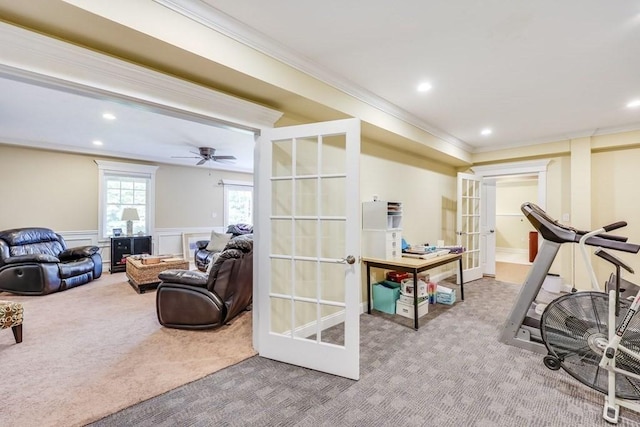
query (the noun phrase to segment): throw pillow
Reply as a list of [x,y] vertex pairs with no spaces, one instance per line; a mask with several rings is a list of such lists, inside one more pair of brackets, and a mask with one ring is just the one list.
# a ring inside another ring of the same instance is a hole
[[219,252],[223,250],[225,246],[231,238],[232,234],[219,233],[214,230],[211,235],[211,238],[206,248],[206,250],[213,252]]

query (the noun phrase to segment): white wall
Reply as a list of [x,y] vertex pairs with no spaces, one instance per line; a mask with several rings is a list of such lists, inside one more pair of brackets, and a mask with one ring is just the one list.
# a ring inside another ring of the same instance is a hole
[[528,252],[528,246],[529,232],[536,230],[526,218],[520,209],[521,203],[528,202],[538,203],[538,185],[537,178],[513,178],[511,179],[498,179],[496,182],[496,248],[504,251],[521,252],[523,251]]

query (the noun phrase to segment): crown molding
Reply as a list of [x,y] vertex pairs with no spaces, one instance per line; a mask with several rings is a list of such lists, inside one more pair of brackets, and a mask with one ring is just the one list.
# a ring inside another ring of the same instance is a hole
[[250,27],[201,0],[153,0],[153,1],[226,36],[317,79],[339,90],[360,101],[396,118],[427,132],[461,149],[471,152],[473,148],[468,144],[442,130],[427,123],[419,118],[352,82],[328,70],[262,33]]
[[609,135],[620,133],[636,131],[640,130],[640,123],[616,127],[599,128],[580,131],[567,134],[558,135],[554,137],[547,137],[538,139],[523,141],[500,145],[496,145],[481,147],[477,147],[471,152],[476,153],[480,153],[497,151],[532,146],[564,141],[569,141],[573,139],[584,138],[588,138],[596,136]]
[[191,118],[198,118],[212,125],[246,132],[259,133],[261,128],[270,128],[282,116],[281,112],[256,104],[143,67],[5,23],[0,22],[0,43],[3,47],[3,54],[0,60],[0,71],[3,76],[65,90],[103,98],[109,97],[143,104],[173,114],[182,114]]
[[[155,164],[149,166],[150,168],[157,167],[162,164],[190,168],[197,167],[194,165],[186,165],[177,160],[173,161],[170,159],[149,154],[144,155],[126,152],[114,151],[107,152],[89,147],[81,147],[57,143],[53,143],[34,140],[18,139],[10,137],[4,136],[0,133],[0,146],[4,145],[61,152],[78,154],[98,157],[103,158],[107,157],[120,158],[132,161],[142,161]],[[207,169],[251,174],[254,172],[253,168],[242,167],[214,162],[216,164],[208,165]],[[97,164],[108,161],[93,159]]]

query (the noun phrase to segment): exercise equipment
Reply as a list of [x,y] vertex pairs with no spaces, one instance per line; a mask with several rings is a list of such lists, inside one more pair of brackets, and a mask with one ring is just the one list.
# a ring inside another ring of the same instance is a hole
[[[620,259],[600,248],[595,251],[596,255],[615,266],[616,273],[611,275],[606,284],[609,293],[601,292],[585,244],[587,239],[626,223],[617,223],[583,235],[579,242],[580,248],[595,291],[579,292],[565,295],[551,302],[543,312],[540,325],[542,339],[548,351],[543,360],[546,367],[553,370],[563,369],[577,380],[591,388],[605,394],[603,418],[610,423],[618,423],[620,405],[639,412],[640,405],[634,401],[640,400],[640,318],[636,315],[640,304],[640,288],[625,281],[629,289],[621,288],[621,268],[633,274],[633,269]],[[636,288],[636,297],[628,295],[631,288]]]
[[[579,243],[581,238],[587,235],[583,244],[632,253],[640,252],[640,245],[627,243],[627,238],[608,234],[604,232],[596,233],[579,230],[569,226],[561,224],[549,216],[544,210],[532,203],[528,202],[521,205],[521,210],[525,216],[542,237],[542,244],[518,295],[515,303],[506,321],[499,339],[504,343],[544,354],[548,352],[542,340],[540,329],[540,316],[535,309],[535,301],[537,296],[561,245],[570,243],[575,244]],[[612,231],[627,224],[620,222],[604,227],[607,231]]]

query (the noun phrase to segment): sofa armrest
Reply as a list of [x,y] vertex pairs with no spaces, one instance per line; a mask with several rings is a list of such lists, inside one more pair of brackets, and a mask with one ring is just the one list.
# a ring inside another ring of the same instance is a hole
[[63,261],[65,261],[82,258],[89,257],[96,253],[100,250],[98,246],[81,246],[79,247],[69,248],[63,251],[58,254],[58,258]]
[[206,248],[209,243],[209,240],[199,240],[201,241],[196,241],[196,245],[199,250],[207,249]]
[[59,263],[60,259],[54,256],[46,254],[28,254],[24,255],[14,256],[4,259],[4,264],[22,264],[31,262],[44,263]]
[[174,269],[172,270],[167,270],[159,273],[158,278],[165,283],[172,283],[207,288],[208,274],[197,271]]
[[219,326],[224,320],[226,316],[226,306],[218,295],[203,288],[181,284],[162,282],[158,287],[156,293],[156,306],[158,321],[164,326],[183,329],[204,329]]

